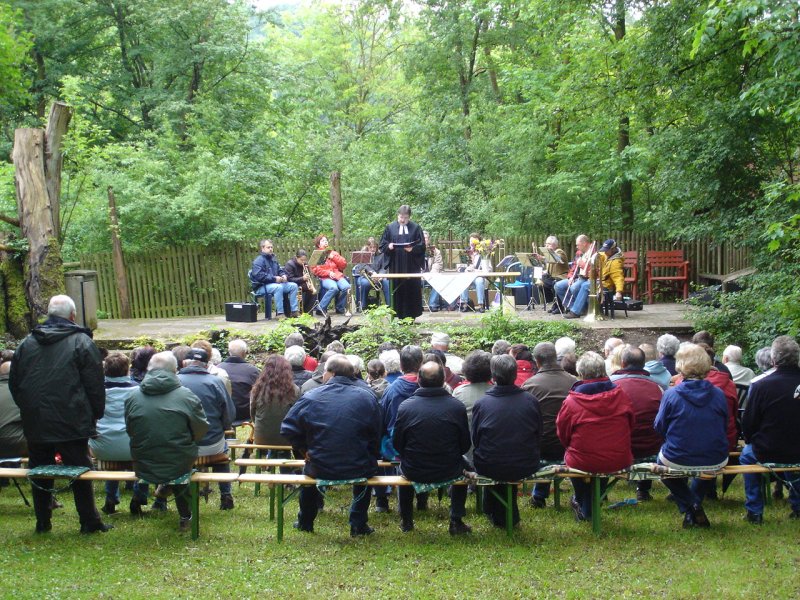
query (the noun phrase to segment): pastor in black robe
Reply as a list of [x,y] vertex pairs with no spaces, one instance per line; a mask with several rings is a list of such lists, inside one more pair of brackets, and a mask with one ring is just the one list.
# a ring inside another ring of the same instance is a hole
[[[386,226],[381,238],[379,248],[388,261],[388,273],[410,273],[419,274],[424,270],[425,256],[425,245],[422,229],[415,223],[409,220],[405,225],[407,233],[400,234],[401,224],[395,221]],[[393,290],[393,307],[398,318],[418,318],[422,313],[422,284],[420,278],[391,279]],[[389,249],[389,244],[404,244],[411,243],[412,251],[407,253],[404,246],[399,246]]]

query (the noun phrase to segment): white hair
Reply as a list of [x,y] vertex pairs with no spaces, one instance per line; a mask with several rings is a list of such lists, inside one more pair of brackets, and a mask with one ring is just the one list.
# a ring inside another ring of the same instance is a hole
[[566,354],[575,353],[576,349],[576,342],[572,338],[568,337],[562,337],[556,340],[555,345],[557,356],[562,356]]
[[384,364],[387,374],[391,373],[400,372],[400,353],[395,349],[390,350],[386,350],[380,353],[378,359]]
[[174,354],[170,351],[164,351],[153,355],[150,360],[147,367],[147,372],[159,369],[169,371],[173,373],[177,373],[177,360]]
[[241,339],[234,339],[229,342],[228,347],[229,355],[237,356],[242,358],[246,356],[248,349],[247,343]]
[[57,295],[50,298],[48,306],[48,316],[58,317],[68,319],[76,312],[76,307],[74,301],[68,295]]
[[741,347],[730,345],[724,349],[723,353],[723,357],[727,357],[728,361],[732,362],[737,364],[741,362],[742,356],[742,351]]
[[303,366],[306,357],[306,353],[303,347],[299,346],[290,346],[284,350],[284,358],[288,361],[291,366],[296,367]]

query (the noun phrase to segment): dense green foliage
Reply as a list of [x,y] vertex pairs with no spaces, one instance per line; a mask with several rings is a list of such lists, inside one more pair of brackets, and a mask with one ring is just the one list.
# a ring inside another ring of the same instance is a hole
[[[67,100],[75,112],[66,144],[62,231],[66,259],[110,247],[106,189],[113,186],[119,208],[123,246],[128,252],[185,243],[214,244],[288,234],[309,235],[330,228],[329,175],[341,172],[346,232],[361,235],[377,234],[401,201],[412,204],[417,219],[437,237],[477,230],[499,236],[533,230],[598,231],[627,227],[688,239],[703,233],[755,248],[760,290],[726,303],[742,323],[753,313],[764,336],[799,330],[794,296],[800,228],[797,164],[800,133],[800,44],[798,6],[793,0],[593,0],[465,0],[313,2],[281,12],[256,12],[243,0],[13,0],[0,11],[0,86],[4,127],[0,144],[0,213],[16,212],[8,158],[14,127],[41,124],[53,99]],[[706,322],[723,333],[722,322]]]

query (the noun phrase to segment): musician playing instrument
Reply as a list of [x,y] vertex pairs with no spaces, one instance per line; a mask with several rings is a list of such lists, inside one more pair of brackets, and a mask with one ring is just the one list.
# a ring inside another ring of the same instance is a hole
[[[389,305],[390,287],[389,280],[384,278],[373,278],[372,275],[378,275],[386,272],[386,261],[384,255],[380,251],[377,243],[374,237],[369,237],[366,244],[361,249],[362,252],[369,252],[373,255],[371,263],[359,263],[354,265],[352,271],[356,286],[357,309],[361,311],[365,310],[367,306],[367,300],[370,288],[382,291],[385,303]],[[378,296],[378,302],[380,302],[380,293]]]
[[314,305],[317,290],[313,285],[310,273],[308,269],[308,259],[307,252],[303,249],[298,249],[295,254],[296,255],[283,266],[289,281],[298,285],[302,293],[303,313],[309,313]]
[[273,253],[273,242],[268,239],[263,239],[260,245],[261,253],[253,261],[250,273],[251,284],[256,295],[271,295],[275,300],[278,318],[284,318],[284,294],[288,294],[292,318],[298,316],[297,285],[289,281],[285,271],[280,265]]
[[339,253],[329,248],[329,242],[326,234],[321,234],[315,237],[315,248],[324,251],[322,264],[311,265],[311,271],[319,280],[324,294],[320,303],[321,313],[326,313],[328,306],[336,295],[336,313],[341,315],[350,316],[350,312],[346,309],[348,293],[350,289],[350,285],[343,273],[347,263],[346,259]]
[[[425,272],[436,273],[441,273],[444,269],[443,260],[441,251],[430,242],[430,236],[428,231],[423,231],[423,236],[426,248],[425,263]],[[436,312],[440,310],[440,295],[432,286],[428,301],[428,305],[431,312]]]
[[[418,274],[424,269],[425,245],[421,228],[415,223],[410,220],[411,208],[407,205],[401,205],[398,210],[396,220],[386,226],[382,235],[379,246],[380,250],[388,259],[387,269],[389,273],[399,273]],[[393,308],[398,318],[418,318],[422,313],[422,291],[421,278],[403,278],[394,280],[393,285]]]
[[554,314],[564,313],[578,291],[578,285],[581,281],[580,276],[580,271],[586,267],[584,255],[589,249],[590,245],[590,240],[585,234],[581,234],[575,239],[576,253],[565,278],[558,281],[554,284],[554,289],[556,296],[556,304],[551,308],[550,312]]
[[[607,239],[600,248],[596,256],[596,270],[600,273],[599,292],[603,290],[614,292],[614,300],[623,300],[622,292],[624,287],[624,256],[622,250],[617,247],[615,240]],[[569,311],[564,316],[571,319],[578,318],[586,307],[591,283],[588,279],[581,280],[579,289],[576,294]]]

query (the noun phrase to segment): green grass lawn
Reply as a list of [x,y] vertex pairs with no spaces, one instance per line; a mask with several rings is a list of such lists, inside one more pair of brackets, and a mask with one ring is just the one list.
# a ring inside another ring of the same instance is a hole
[[[195,542],[177,530],[177,513],[171,503],[169,512],[134,521],[126,510],[130,495],[125,491],[119,513],[106,519],[116,526],[110,533],[82,536],[70,494],[60,496],[66,507],[54,513],[52,534],[34,535],[34,517],[12,486],[0,491],[0,573],[4,585],[0,596],[18,598],[249,597],[389,597],[606,598],[647,597],[694,598],[800,598],[798,533],[800,522],[788,520],[789,507],[784,500],[768,505],[762,528],[743,522],[743,488],[739,477],[722,501],[707,501],[705,507],[712,524],[711,530],[681,530],[681,518],[660,484],[654,484],[654,502],[603,512],[603,532],[596,537],[588,523],[575,523],[570,508],[534,510],[521,498],[522,526],[511,539],[474,513],[474,497],[469,497],[467,521],[475,530],[466,538],[449,537],[447,503],[440,505],[431,497],[431,510],[415,514],[416,531],[402,534],[397,513],[369,515],[376,534],[364,539],[350,539],[347,521],[348,491],[329,492],[325,511],[318,517],[313,534],[303,534],[290,528],[298,507],[294,501],[288,508],[285,541],[277,545],[275,523],[268,519],[268,494],[254,497],[252,484],[234,485],[236,509],[219,512],[217,491],[201,509],[201,538]],[[609,494],[612,502],[635,495],[624,481]],[[102,504],[101,484],[95,484],[98,506]]]

